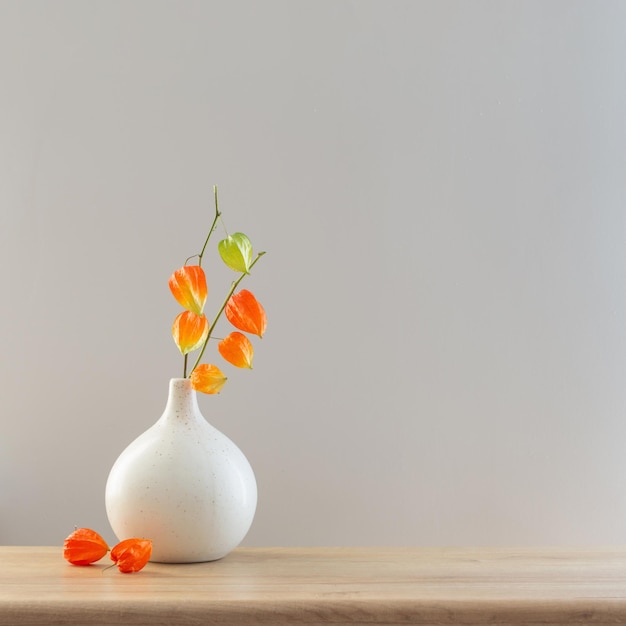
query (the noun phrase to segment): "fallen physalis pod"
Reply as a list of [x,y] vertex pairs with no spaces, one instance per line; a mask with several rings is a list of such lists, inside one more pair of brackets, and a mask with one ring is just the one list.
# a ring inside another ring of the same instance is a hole
[[191,381],[191,385],[194,390],[209,394],[215,394],[219,392],[227,381],[227,379],[218,367],[212,364],[199,364],[193,371],[190,377]]
[[132,573],[141,570],[149,560],[152,552],[152,541],[147,539],[133,538],[129,538],[118,543],[111,551],[110,557],[115,563],[120,571],[124,573]]
[[75,565],[88,565],[101,559],[107,552],[109,548],[104,539],[96,532],[87,528],[78,528],[66,538],[64,542],[64,546],[63,555],[66,560]]
[[223,358],[234,366],[241,368],[248,368],[252,369],[252,364],[254,352],[253,347],[250,341],[246,336],[236,331],[231,333],[218,344],[218,349]]
[[265,312],[262,306],[251,292],[245,289],[241,289],[238,293],[232,295],[229,299],[225,307],[225,313],[226,317],[231,324],[240,330],[262,337],[266,329],[267,321]]

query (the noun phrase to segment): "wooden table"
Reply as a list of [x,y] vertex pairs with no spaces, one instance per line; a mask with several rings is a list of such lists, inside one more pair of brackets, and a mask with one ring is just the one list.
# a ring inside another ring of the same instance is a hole
[[122,574],[115,568],[103,571],[109,560],[87,567],[72,566],[63,560],[60,547],[0,547],[0,624],[41,625],[78,624],[82,626],[112,624],[158,626],[218,624],[252,626],[259,624],[327,625],[484,624],[626,624],[626,549],[382,548],[240,548],[221,561],[200,564],[174,565],[150,563],[137,574]]

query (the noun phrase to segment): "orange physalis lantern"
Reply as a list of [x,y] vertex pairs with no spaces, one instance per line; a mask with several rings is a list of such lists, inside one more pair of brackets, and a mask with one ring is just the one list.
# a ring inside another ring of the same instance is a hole
[[185,266],[176,270],[171,276],[169,280],[169,286],[172,293],[181,306],[188,310],[200,315],[203,311],[207,296],[207,287],[205,274],[203,269],[199,266]]
[[66,560],[75,565],[88,565],[101,559],[107,552],[109,548],[104,539],[96,532],[87,528],[78,528],[65,539],[64,544],[63,556]]
[[218,349],[223,358],[234,366],[241,368],[248,368],[252,369],[252,362],[254,353],[252,344],[246,336],[239,332],[235,331],[230,334],[218,344]]
[[230,323],[240,330],[262,337],[266,329],[267,321],[265,312],[262,306],[250,291],[243,289],[230,297],[225,308],[225,314]]
[[131,538],[118,543],[111,551],[111,558],[116,564],[119,570],[124,573],[132,573],[141,570],[149,560],[152,553],[152,541],[147,539]]
[[209,329],[209,324],[205,314],[199,315],[188,310],[178,315],[175,320],[172,327],[172,332],[173,338],[181,353],[184,355],[199,348],[206,339]]
[[217,366],[210,364],[199,364],[193,371],[190,377],[191,381],[191,385],[194,390],[209,394],[215,394],[219,392],[225,384],[227,379]]

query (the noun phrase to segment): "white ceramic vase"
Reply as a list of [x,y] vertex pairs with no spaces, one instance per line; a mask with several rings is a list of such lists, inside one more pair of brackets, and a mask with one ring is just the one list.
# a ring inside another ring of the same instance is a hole
[[171,379],[167,404],[162,417],[123,451],[111,469],[106,486],[106,511],[113,530],[120,540],[132,537],[149,538],[153,543],[152,561],[172,563],[204,562],[222,558],[242,542],[251,525],[257,505],[257,487],[253,471],[245,456],[233,442],[207,422],[200,412],[196,395],[188,379]]

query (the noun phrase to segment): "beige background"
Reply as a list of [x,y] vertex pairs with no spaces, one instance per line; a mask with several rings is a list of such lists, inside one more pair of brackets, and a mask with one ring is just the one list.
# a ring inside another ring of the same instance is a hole
[[[76,525],[93,527],[112,539],[104,509],[104,486],[111,464],[126,445],[161,415],[169,378],[180,376],[182,364],[169,332],[178,309],[167,288],[167,276],[200,246],[212,215],[212,184],[218,184],[227,227],[248,233],[256,248],[269,251],[247,283],[267,308],[270,327],[257,347],[253,373],[228,370],[230,380],[220,397],[200,398],[204,415],[242,447],[257,473],[261,500],[248,545],[623,543],[626,535],[626,182],[626,3],[606,1],[176,1],[0,0],[0,215],[1,319],[0,544],[58,544]],[[221,301],[230,276],[211,274],[209,309]]]

